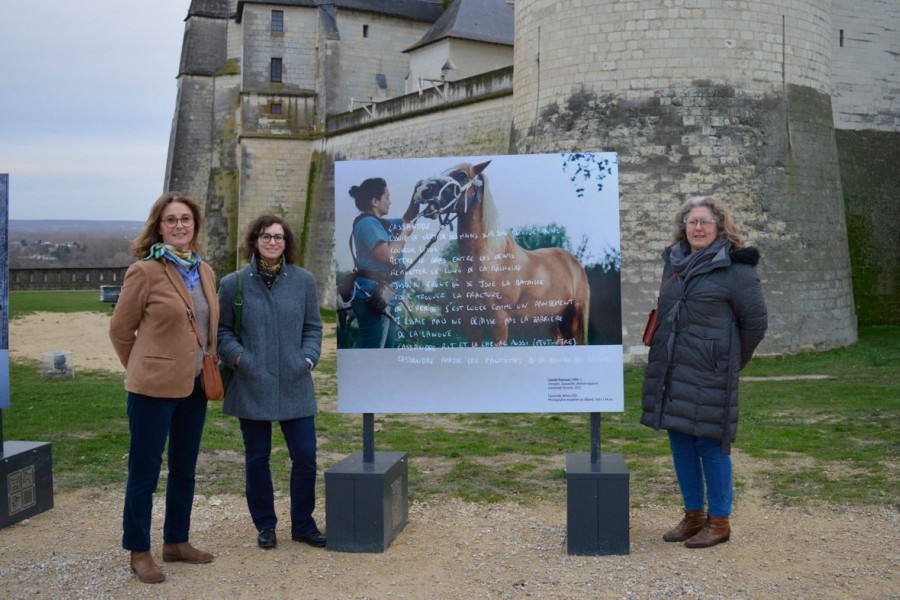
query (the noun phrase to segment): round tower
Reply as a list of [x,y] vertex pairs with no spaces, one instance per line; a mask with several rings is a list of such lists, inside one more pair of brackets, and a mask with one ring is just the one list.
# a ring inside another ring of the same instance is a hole
[[845,345],[857,340],[845,219],[832,118],[830,79],[831,24],[827,6],[813,0],[701,3],[678,0],[641,0],[613,3],[516,0],[512,152],[520,153],[601,150],[618,152],[621,202],[623,311],[626,352],[641,354],[640,337],[648,309],[654,305],[661,272],[660,252],[670,243],[673,214],[690,194],[716,195],[728,204],[750,244],[759,247],[762,257],[758,270],[766,294],[770,316],[769,332],[760,352],[788,352]]

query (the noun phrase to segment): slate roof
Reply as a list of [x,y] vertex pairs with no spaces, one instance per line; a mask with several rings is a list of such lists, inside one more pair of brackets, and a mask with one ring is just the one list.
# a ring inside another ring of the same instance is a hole
[[415,49],[426,46],[448,37],[510,46],[514,45],[514,17],[513,8],[504,0],[455,0],[420,40],[408,48],[403,52],[409,52]]
[[412,20],[434,23],[440,16],[443,11],[440,2],[427,0],[240,0],[237,7],[237,22],[241,21],[244,4],[259,4],[279,6],[314,7],[321,5],[327,8],[334,7],[338,9],[343,9],[406,18]]
[[230,18],[234,16],[230,11],[228,0],[192,0],[188,12],[188,16],[195,16],[217,18]]

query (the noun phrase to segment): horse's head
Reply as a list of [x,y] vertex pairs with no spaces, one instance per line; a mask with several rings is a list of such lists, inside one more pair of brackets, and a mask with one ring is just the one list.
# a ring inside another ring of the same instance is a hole
[[483,184],[482,171],[488,166],[491,161],[486,161],[475,165],[463,163],[445,171],[439,175],[430,177],[419,181],[416,186],[414,196],[419,203],[426,206],[422,212],[423,216],[434,219],[449,213],[464,213],[475,203],[479,201]]

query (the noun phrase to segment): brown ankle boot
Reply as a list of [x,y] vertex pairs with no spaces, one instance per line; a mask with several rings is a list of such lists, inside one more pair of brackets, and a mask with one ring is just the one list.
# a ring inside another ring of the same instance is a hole
[[665,533],[663,537],[664,541],[671,542],[683,542],[702,530],[706,522],[706,514],[703,509],[699,510],[684,510],[685,515],[681,522],[673,529]]
[[203,564],[212,562],[215,558],[211,553],[200,550],[194,547],[188,542],[180,543],[164,543],[162,553],[164,562],[175,562],[179,561],[194,564]]
[[159,583],[165,580],[166,576],[155,562],[150,551],[137,552],[133,551],[131,553],[130,565],[131,569],[142,583]]
[[729,517],[716,517],[710,516],[707,523],[701,531],[686,541],[685,546],[691,548],[704,548],[713,546],[723,542],[727,542],[730,538],[730,530]]

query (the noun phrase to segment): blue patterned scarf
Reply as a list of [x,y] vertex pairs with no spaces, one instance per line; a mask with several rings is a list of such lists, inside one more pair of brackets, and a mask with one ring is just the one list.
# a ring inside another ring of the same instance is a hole
[[183,280],[189,291],[193,291],[200,282],[199,265],[202,261],[201,257],[190,250],[184,251],[179,250],[171,245],[159,242],[152,245],[149,250],[148,255],[142,260],[147,260],[154,259],[158,260],[167,259],[175,265],[181,275]]

